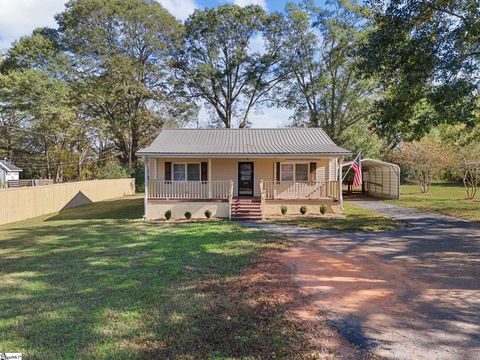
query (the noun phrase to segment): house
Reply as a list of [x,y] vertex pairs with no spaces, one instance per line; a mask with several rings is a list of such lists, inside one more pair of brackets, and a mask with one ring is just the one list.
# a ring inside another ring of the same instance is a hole
[[0,160],[0,187],[4,186],[6,185],[8,181],[15,180],[19,180],[19,173],[23,171],[21,169],[7,161],[7,159],[2,159],[4,160]]
[[205,210],[209,209],[215,217],[241,219],[260,219],[279,214],[282,204],[289,207],[289,213],[298,213],[299,206],[306,205],[312,211],[318,213],[319,205],[341,201],[340,183],[343,158],[352,154],[335,144],[321,128],[287,128],[283,129],[163,129],[152,144],[138,152],[145,162],[145,219],[162,219],[166,211],[170,209],[173,218],[183,218],[186,211],[191,212],[194,218],[204,217]]

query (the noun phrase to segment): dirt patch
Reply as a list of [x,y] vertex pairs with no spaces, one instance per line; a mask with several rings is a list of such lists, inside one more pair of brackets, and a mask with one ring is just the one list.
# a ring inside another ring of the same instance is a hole
[[[370,353],[349,343],[336,329],[329,325],[324,317],[318,313],[318,307],[311,304],[308,298],[293,282],[291,269],[283,261],[283,254],[280,250],[264,254],[256,264],[245,271],[238,277],[229,280],[221,284],[217,283],[211,283],[206,286],[205,290],[224,295],[230,305],[226,312],[233,311],[227,317],[242,313],[250,323],[258,327],[258,334],[257,341],[249,344],[248,353],[262,359],[272,358],[297,359],[374,359]],[[277,338],[279,344],[278,348],[272,347],[270,343],[272,336]],[[229,354],[235,356],[245,352],[239,351]]]

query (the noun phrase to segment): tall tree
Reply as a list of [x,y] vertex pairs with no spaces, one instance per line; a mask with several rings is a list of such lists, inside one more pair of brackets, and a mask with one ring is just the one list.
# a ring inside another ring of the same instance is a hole
[[116,149],[121,153],[120,158],[128,167],[131,173],[136,160],[136,151],[149,142],[163,124],[178,119],[190,119],[192,109],[181,102],[179,94],[174,94],[172,72],[169,66],[172,52],[180,43],[181,28],[177,21],[157,2],[137,0],[71,0],[66,5],[66,10],[57,17],[63,46],[72,57],[75,67],[74,77],[76,93],[85,112],[89,117],[99,119],[108,131]]
[[367,72],[380,80],[385,91],[377,103],[375,115],[375,124],[378,131],[382,134],[398,140],[399,136],[408,139],[419,138],[433,127],[441,123],[451,123],[462,122],[472,127],[478,121],[475,114],[478,109],[478,93],[480,77],[480,4],[478,0],[445,1],[441,0],[422,1],[404,0],[372,0],[368,2],[372,14],[372,31],[367,45],[364,49],[364,60],[363,65]]
[[349,128],[367,118],[375,88],[375,82],[370,79],[363,79],[356,65],[358,61],[357,49],[365,38],[363,9],[356,4],[336,1],[330,2],[328,7],[323,9],[314,5],[313,1],[307,1],[301,4],[288,3],[286,9],[287,27],[283,33],[283,64],[291,73],[291,81],[286,82],[281,98],[281,104],[294,110],[293,120],[295,125],[321,127],[336,141],[342,142],[344,132]]
[[193,100],[199,98],[215,112],[215,124],[228,128],[236,126],[245,127],[249,125],[248,118],[255,105],[263,102],[272,89],[284,78],[283,71],[276,71],[280,62],[280,38],[282,18],[279,14],[268,15],[260,6],[250,6],[244,7],[225,5],[214,9],[196,10],[185,23],[184,49],[179,54],[176,66],[180,79],[189,90]]
[[[65,73],[69,62],[67,57],[63,55],[54,33],[46,29],[38,29],[30,36],[18,40],[8,52],[0,69],[0,115],[1,127],[6,136],[0,142],[1,147],[5,146],[8,156],[13,157],[16,163],[24,167],[26,172],[35,173],[60,181],[64,181],[65,164],[78,163],[88,149],[84,125],[78,121],[78,112],[70,86],[60,75]],[[80,177],[80,166],[77,166],[76,177]]]

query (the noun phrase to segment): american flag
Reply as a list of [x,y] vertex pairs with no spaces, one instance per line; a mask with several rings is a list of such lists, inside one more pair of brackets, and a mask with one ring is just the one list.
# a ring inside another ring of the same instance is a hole
[[353,186],[361,186],[363,181],[362,171],[361,160],[361,155],[359,154],[352,164],[352,168],[354,171],[354,175]]

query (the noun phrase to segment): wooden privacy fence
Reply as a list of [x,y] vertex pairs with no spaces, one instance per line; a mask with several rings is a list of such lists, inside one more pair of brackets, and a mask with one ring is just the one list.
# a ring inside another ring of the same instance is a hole
[[0,190],[0,224],[4,224],[27,219],[94,202],[135,194],[135,183],[134,179],[109,179],[107,180],[97,180],[66,183],[35,187],[13,188]]

